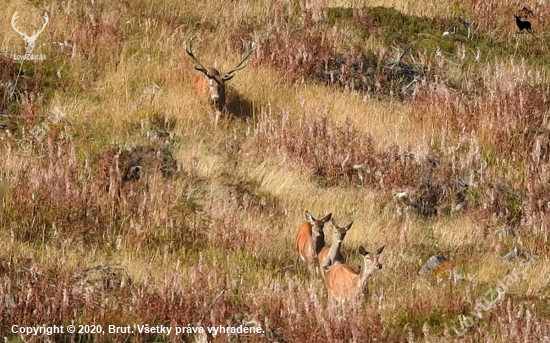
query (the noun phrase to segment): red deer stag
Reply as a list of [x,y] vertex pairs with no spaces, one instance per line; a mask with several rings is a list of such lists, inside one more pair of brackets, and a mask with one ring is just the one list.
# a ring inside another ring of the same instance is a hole
[[220,73],[217,69],[210,67],[206,67],[196,59],[192,51],[191,46],[192,40],[195,38],[191,38],[186,45],[186,51],[196,65],[195,68],[198,72],[193,79],[193,85],[198,94],[203,95],[209,93],[210,98],[213,103],[216,110],[221,111],[226,107],[226,91],[225,82],[229,81],[235,76],[234,72],[244,69],[247,65],[247,60],[256,48],[248,49],[240,63],[232,70],[222,75]]

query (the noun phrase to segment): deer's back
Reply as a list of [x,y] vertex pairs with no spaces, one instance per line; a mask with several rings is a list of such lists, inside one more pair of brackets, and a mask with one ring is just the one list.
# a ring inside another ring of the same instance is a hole
[[312,226],[309,222],[305,222],[307,223],[302,224],[296,236],[295,243],[295,247],[299,254],[301,258],[305,261],[307,256],[311,253]]
[[338,264],[332,266],[325,275],[325,280],[330,293],[334,296],[341,297],[347,297],[356,293],[357,291],[357,286],[359,278],[359,275],[354,272],[348,265],[342,264]]
[[324,246],[321,250],[318,255],[319,261],[319,262],[321,265],[323,264],[326,257],[327,257],[330,250],[331,249],[327,246]]

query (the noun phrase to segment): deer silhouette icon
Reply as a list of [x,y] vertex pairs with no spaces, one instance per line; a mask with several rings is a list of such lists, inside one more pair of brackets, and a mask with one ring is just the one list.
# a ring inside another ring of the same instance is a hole
[[34,31],[32,35],[28,36],[26,32],[21,32],[16,26],[16,21],[18,17],[18,11],[16,11],[13,16],[12,19],[12,26],[16,32],[20,34],[23,38],[26,44],[26,52],[27,54],[31,54],[34,48],[35,42],[39,34],[43,31],[47,24],[49,20],[49,18],[47,14],[44,15],[43,27],[38,32]]
[[531,30],[531,23],[528,21],[524,21],[520,20],[521,16],[516,16],[518,15],[514,14],[515,20],[516,18],[516,23],[520,31],[523,32],[524,28],[525,30],[526,28],[529,33]]

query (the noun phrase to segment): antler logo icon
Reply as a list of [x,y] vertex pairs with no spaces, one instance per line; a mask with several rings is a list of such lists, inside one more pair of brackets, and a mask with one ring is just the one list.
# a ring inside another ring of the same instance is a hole
[[26,30],[24,33],[20,31],[19,30],[16,26],[16,21],[18,17],[18,11],[16,11],[13,16],[12,19],[12,26],[16,32],[18,32],[23,38],[26,44],[26,52],[27,54],[31,54],[34,48],[35,42],[39,34],[43,31],[47,24],[49,20],[49,18],[47,14],[44,15],[43,27],[38,32],[34,31],[32,35],[30,36],[27,35]]
[[524,18],[528,19],[530,14],[534,19],[536,17],[534,16],[533,11],[529,10],[525,7],[524,8],[520,10],[520,12],[524,12],[528,14],[524,16],[526,17]]
[[527,33],[536,34],[537,32],[532,30],[532,25],[530,21],[520,19],[527,19],[531,16],[535,20],[535,16],[532,10],[527,9],[529,8],[524,7],[519,11],[519,15],[514,14],[517,26],[519,30],[515,33],[518,34],[523,34],[525,29]]

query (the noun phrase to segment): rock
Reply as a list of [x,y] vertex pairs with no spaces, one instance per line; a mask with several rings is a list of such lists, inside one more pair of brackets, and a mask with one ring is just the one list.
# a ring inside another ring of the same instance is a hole
[[516,260],[518,256],[518,250],[516,246],[513,250],[501,258],[502,262],[505,263],[510,263]]
[[108,265],[98,265],[81,271],[74,276],[79,280],[80,284],[83,288],[90,288],[94,291],[102,292],[110,290],[115,290],[130,286],[132,282],[124,268],[118,267],[112,267]]
[[430,274],[435,268],[447,260],[442,256],[440,255],[436,255],[431,257],[430,258],[419,271],[417,275],[422,275],[421,276]]

